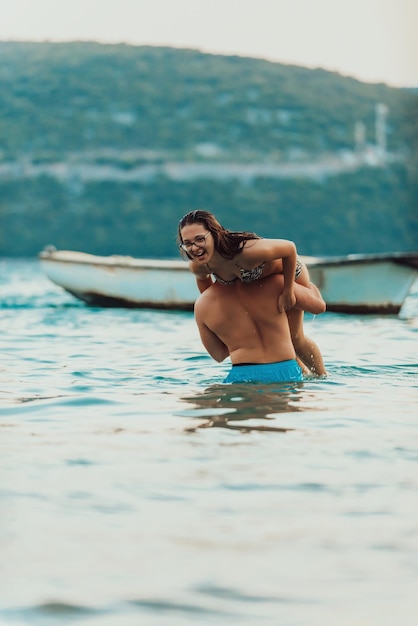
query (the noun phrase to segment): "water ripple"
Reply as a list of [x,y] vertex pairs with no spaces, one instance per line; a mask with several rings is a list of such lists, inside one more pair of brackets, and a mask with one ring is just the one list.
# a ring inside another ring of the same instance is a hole
[[90,309],[46,281],[36,262],[1,261],[0,350],[1,508],[0,543],[4,574],[0,590],[0,622],[40,626],[64,624],[176,626],[195,624],[307,624],[350,626],[371,622],[384,626],[407,622],[418,610],[416,589],[418,542],[418,478],[417,363],[418,297],[406,302],[407,317],[323,315],[305,321],[306,333],[320,345],[330,375],[324,379],[306,379],[299,385],[223,385],[228,363],[214,363],[202,348],[192,314],[158,311]]

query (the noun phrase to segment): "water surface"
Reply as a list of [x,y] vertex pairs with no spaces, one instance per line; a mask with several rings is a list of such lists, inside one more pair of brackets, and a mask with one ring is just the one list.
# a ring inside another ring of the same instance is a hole
[[417,374],[418,290],[407,299],[400,316],[347,316],[329,313],[306,317],[306,331],[322,348],[330,377],[297,385],[222,385],[229,364],[216,364],[203,352],[191,313],[87,308],[44,278],[36,261],[1,260],[0,265],[0,434],[1,438],[0,473],[0,624],[101,626],[225,624],[303,626],[307,624],[350,626],[416,626],[418,610],[418,458]]

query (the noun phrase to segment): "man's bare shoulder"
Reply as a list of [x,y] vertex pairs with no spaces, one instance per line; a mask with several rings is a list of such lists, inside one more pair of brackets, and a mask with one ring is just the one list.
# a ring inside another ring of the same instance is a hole
[[194,307],[195,314],[198,312],[202,312],[206,309],[213,297],[214,285],[209,287],[199,295],[195,302]]

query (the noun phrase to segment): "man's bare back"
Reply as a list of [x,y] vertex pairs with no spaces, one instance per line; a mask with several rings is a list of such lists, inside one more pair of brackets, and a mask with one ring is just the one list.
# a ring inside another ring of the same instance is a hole
[[[291,337],[286,313],[280,313],[277,304],[277,297],[283,285],[283,277],[279,275],[272,275],[249,284],[244,284],[238,281],[232,285],[214,284],[201,294],[195,305],[195,317],[203,344],[211,356],[220,363],[229,355],[234,366],[242,363],[265,364],[295,359],[295,353]],[[295,292],[297,300],[296,306],[315,313],[318,302],[310,289],[295,284]]]

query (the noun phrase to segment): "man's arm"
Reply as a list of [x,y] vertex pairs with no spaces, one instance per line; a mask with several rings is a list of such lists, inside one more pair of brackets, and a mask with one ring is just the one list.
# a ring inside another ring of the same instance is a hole
[[214,332],[210,330],[203,320],[204,310],[204,306],[201,300],[199,298],[195,304],[195,319],[199,332],[202,343],[205,348],[211,357],[218,362],[221,362],[229,356],[229,351],[226,345],[218,337]]
[[226,359],[229,355],[229,351],[225,344],[204,324],[200,325],[198,323],[198,327],[202,343],[211,357],[218,362],[221,362]]

